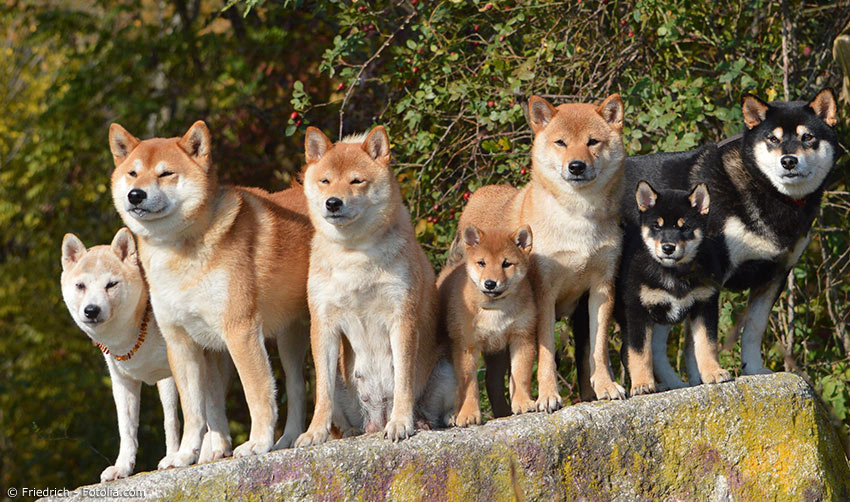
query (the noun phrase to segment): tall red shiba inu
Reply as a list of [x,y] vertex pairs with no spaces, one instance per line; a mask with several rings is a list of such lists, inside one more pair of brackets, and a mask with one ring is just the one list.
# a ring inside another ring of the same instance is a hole
[[[531,396],[531,379],[536,347],[536,315],[533,292],[527,275],[532,247],[532,231],[527,225],[512,232],[501,229],[495,224],[469,225],[459,232],[455,240],[463,240],[466,261],[445,267],[437,281],[441,307],[441,318],[452,342],[452,357],[458,382],[454,422],[458,427],[481,423],[478,385],[476,376],[479,354],[501,351],[509,347],[511,366],[511,409],[515,414],[535,410],[537,406]],[[502,414],[495,403],[505,401],[502,395],[489,395],[495,414]]]
[[[273,194],[254,188],[219,186],[211,157],[209,129],[202,121],[197,121],[182,138],[157,138],[140,141],[116,123],[110,127],[109,141],[116,168],[112,176],[113,202],[125,223],[138,236],[140,257],[150,286],[151,302],[167,344],[168,358],[179,391],[185,424],[180,449],[160,462],[160,467],[191,465],[197,460],[205,424],[205,386],[220,384],[209,379],[203,351],[229,351],[244,389],[252,421],[249,440],[234,450],[234,457],[263,453],[274,447],[288,447],[303,429],[305,389],[303,363],[307,345],[307,322],[306,281],[312,228],[306,213],[306,200],[300,186]],[[286,377],[288,411],[284,434],[275,446],[274,429],[277,418],[274,381],[264,343],[264,336],[276,337]],[[222,438],[213,438],[213,457],[225,455],[229,446]]]
[[[414,432],[414,409],[417,401],[431,401],[425,386],[433,372],[443,350],[436,342],[437,303],[434,272],[415,236],[409,213],[403,203],[401,191],[390,165],[389,141],[385,128],[378,126],[366,136],[354,136],[333,145],[319,129],[308,128],[305,141],[307,165],[304,178],[310,218],[316,230],[312,243],[308,291],[311,319],[311,342],[316,371],[316,407],[309,429],[296,441],[296,447],[320,444],[327,440],[334,417],[340,415],[341,407],[351,407],[351,399],[359,399],[363,418],[361,423],[339,424],[343,430],[365,425],[366,431],[383,428],[385,436],[393,440],[402,440]],[[434,389],[449,389],[453,386],[430,382]],[[338,364],[342,374],[337,378]]]
[[562,406],[556,380],[554,326],[556,320],[573,313],[581,297],[588,293],[589,334],[591,358],[580,358],[580,374],[590,374],[589,385],[580,378],[583,399],[597,398],[620,399],[625,397],[625,390],[613,380],[608,353],[608,332],[613,310],[615,276],[621,248],[621,233],[618,210],[625,151],[622,138],[624,108],[620,97],[614,93],[597,106],[589,104],[565,104],[555,107],[543,98],[533,96],[529,101],[529,120],[535,136],[532,148],[532,179],[521,191],[505,186],[486,186],[476,191],[470,199],[459,222],[460,229],[479,218],[502,218],[506,229],[528,224],[534,233],[531,277],[537,309],[538,373],[539,390],[538,409],[552,412]]

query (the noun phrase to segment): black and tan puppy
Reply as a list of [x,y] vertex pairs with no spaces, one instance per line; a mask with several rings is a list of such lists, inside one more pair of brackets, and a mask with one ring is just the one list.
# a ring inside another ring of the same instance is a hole
[[[630,200],[623,203],[624,208],[630,205],[637,209],[638,221],[626,224],[623,255],[618,273],[616,288],[615,317],[623,334],[622,357],[630,377],[632,396],[656,391],[655,374],[666,388],[680,387],[684,385],[673,370],[666,358],[666,340],[671,324],[686,322],[695,347],[698,372],[704,382],[717,383],[729,380],[731,375],[721,368],[717,359],[718,290],[717,275],[719,267],[716,242],[705,235],[711,197],[705,184],[699,184],[689,192],[669,189],[656,192],[646,181],[640,181]],[[653,365],[654,358],[662,364]],[[652,160],[652,155],[642,160]]]

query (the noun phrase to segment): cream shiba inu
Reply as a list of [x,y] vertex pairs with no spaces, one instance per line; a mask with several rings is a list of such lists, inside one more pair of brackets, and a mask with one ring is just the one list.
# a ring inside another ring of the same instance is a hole
[[[312,228],[306,213],[306,201],[300,186],[272,194],[253,188],[219,186],[212,161],[210,131],[200,120],[182,138],[157,138],[140,141],[116,123],[110,127],[109,141],[116,168],[112,176],[113,202],[125,223],[138,236],[140,258],[150,286],[151,302],[167,344],[169,361],[179,391],[185,424],[179,451],[164,458],[159,467],[186,466],[197,461],[206,419],[205,387],[221,385],[210,378],[211,371],[203,356],[205,350],[229,352],[242,382],[252,421],[249,440],[233,451],[234,456],[261,454],[274,447],[288,447],[303,429],[305,389],[303,363],[307,345],[307,324],[306,279]],[[288,412],[283,436],[274,444],[274,429],[277,419],[274,381],[264,342],[265,336],[276,337],[286,377]],[[212,457],[224,455],[229,447],[223,437],[210,437]]]
[[[625,390],[613,380],[608,353],[608,332],[614,304],[614,284],[621,244],[618,209],[625,152],[622,137],[624,108],[617,94],[608,97],[599,106],[588,104],[565,104],[555,107],[541,97],[533,96],[529,101],[529,120],[535,136],[532,148],[532,179],[521,191],[505,186],[486,186],[476,191],[470,199],[459,223],[460,229],[479,218],[501,218],[507,229],[529,224],[534,234],[534,248],[530,273],[537,309],[538,376],[539,386],[538,409],[551,412],[562,406],[556,380],[554,326],[555,320],[574,313],[581,296],[588,294],[589,334],[591,358],[579,357],[583,399],[620,399],[625,397]],[[584,381],[590,373],[590,382]]]
[[[532,368],[536,354],[536,316],[533,291],[527,275],[532,247],[532,231],[527,225],[512,232],[500,229],[497,221],[485,226],[468,225],[457,235],[456,240],[463,240],[466,262],[448,266],[441,272],[437,283],[440,296],[441,316],[452,342],[453,361],[458,382],[456,398],[457,411],[453,421],[457,426],[464,426],[481,423],[481,415],[476,371],[480,354],[497,352],[509,347],[511,366],[511,409],[515,414],[536,410],[536,405],[531,396]],[[504,401],[503,395],[490,396],[491,402]],[[494,403],[494,413],[500,414]]]
[[[343,431],[364,427],[369,431],[383,429],[385,437],[399,441],[414,433],[414,407],[447,401],[433,394],[435,389],[451,390],[452,386],[428,380],[447,378],[445,370],[433,371],[443,352],[436,339],[437,303],[434,272],[415,236],[409,214],[403,203],[400,188],[390,167],[389,141],[385,128],[378,126],[366,136],[354,136],[333,145],[319,129],[308,128],[305,141],[306,151],[305,191],[308,201],[310,218],[316,230],[312,243],[308,291],[311,319],[311,341],[316,370],[316,407],[310,427],[296,442],[296,447],[320,444],[327,440],[334,417],[349,423],[338,424]],[[444,414],[451,413],[451,403]]]
[[110,246],[96,246],[88,250],[74,234],[65,234],[62,245],[62,271],[61,281],[63,297],[74,321],[98,346],[103,352],[110,375],[117,414],[120,439],[119,453],[114,465],[108,467],[101,473],[101,482],[127,477],[133,472],[138,445],[137,434],[139,418],[141,384],[157,385],[163,407],[167,456],[177,451],[179,443],[178,395],[168,364],[165,343],[149,307],[147,287],[138,261],[133,236],[123,227],[115,236]]

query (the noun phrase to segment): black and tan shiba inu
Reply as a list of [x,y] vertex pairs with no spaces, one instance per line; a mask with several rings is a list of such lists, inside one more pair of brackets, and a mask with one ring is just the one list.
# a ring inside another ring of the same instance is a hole
[[697,183],[705,182],[711,194],[712,206],[707,233],[720,237],[723,243],[723,285],[732,290],[750,289],[748,308],[738,326],[742,334],[742,373],[746,375],[770,373],[762,365],[761,342],[771,309],[783,286],[789,271],[796,263],[808,244],[810,228],[819,208],[827,177],[839,155],[838,140],[834,127],[837,121],[837,103],[831,89],[823,89],[812,101],[776,102],[767,103],[752,95],[743,96],[742,109],[746,128],[742,135],[719,144],[717,157],[706,153],[687,168],[666,170],[648,165],[640,175],[657,188],[687,189]]
[[[626,222],[623,254],[616,284],[615,316],[623,335],[622,358],[630,376],[632,396],[656,391],[654,373],[667,388],[683,386],[666,358],[666,340],[671,324],[686,322],[694,344],[699,372],[705,382],[717,383],[731,379],[729,373],[721,368],[717,360],[717,334],[719,285],[717,278],[719,267],[717,242],[706,236],[706,227],[710,206],[710,196],[705,184],[699,184],[689,192],[669,189],[656,192],[646,181],[640,181],[630,200],[624,200],[623,206],[634,205],[639,215],[638,222]],[[637,162],[653,162],[665,154],[630,159],[627,171]],[[654,359],[664,364],[653,365]]]

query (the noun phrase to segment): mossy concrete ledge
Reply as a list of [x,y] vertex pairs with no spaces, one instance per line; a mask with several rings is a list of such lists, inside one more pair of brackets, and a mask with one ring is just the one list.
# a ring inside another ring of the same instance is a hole
[[149,500],[360,500],[461,501],[532,500],[708,500],[781,501],[850,500],[850,468],[824,408],[809,385],[796,375],[782,373],[769,376],[744,377],[723,385],[709,385],[628,399],[623,402],[599,402],[574,405],[550,415],[538,413],[496,420],[479,427],[419,433],[412,438],[395,445],[374,435],[331,441],[319,447],[278,451],[254,458],[228,459],[205,465],[139,474],[125,480],[78,488],[69,500],[85,500],[84,489],[111,490],[89,493],[89,498],[111,497],[129,489]]

